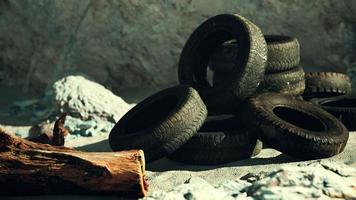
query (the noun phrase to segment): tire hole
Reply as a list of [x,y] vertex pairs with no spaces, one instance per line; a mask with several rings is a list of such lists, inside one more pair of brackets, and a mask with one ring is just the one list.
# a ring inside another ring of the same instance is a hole
[[178,102],[178,97],[174,96],[165,96],[150,103],[140,112],[136,113],[129,121],[125,129],[128,134],[137,132],[141,130],[143,130],[149,127],[150,126],[154,125],[165,119],[173,110],[177,106]]
[[210,77],[210,81],[208,75],[209,71],[208,70],[210,63],[211,58],[216,50],[220,48],[224,42],[231,40],[233,36],[230,31],[223,28],[215,28],[217,29],[212,29],[207,32],[205,36],[200,44],[197,48],[196,51],[191,54],[195,57],[193,62],[194,70],[193,80],[202,87],[211,88],[213,85]]
[[214,73],[208,66],[207,71],[207,80],[211,88],[212,86],[213,88],[213,79]]
[[341,100],[336,100],[323,103],[322,104],[323,106],[336,107],[356,107],[356,103],[355,99],[339,99]]
[[304,112],[291,108],[280,106],[273,108],[273,112],[276,116],[289,123],[304,129],[313,131],[318,132],[325,130],[324,124],[317,118]]
[[[214,87],[218,86],[222,87],[226,87],[226,84],[229,84],[231,79],[232,78],[228,76],[232,73],[232,69],[235,67],[235,63],[237,63],[237,58],[239,51],[238,53],[239,48],[236,40],[230,40],[225,42],[213,50],[211,55],[210,55],[208,68],[207,71],[207,76],[210,86]],[[216,84],[217,82],[216,81],[214,86],[213,75],[214,77],[214,70],[216,70],[216,68],[221,78],[223,74],[224,76],[223,80],[222,78],[218,79],[218,84]]]

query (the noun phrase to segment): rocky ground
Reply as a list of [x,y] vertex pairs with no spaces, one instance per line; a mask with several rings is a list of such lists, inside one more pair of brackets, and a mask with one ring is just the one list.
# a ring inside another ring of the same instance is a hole
[[202,178],[194,176],[186,180],[183,184],[179,185],[168,191],[154,191],[149,194],[146,200],[161,199],[222,199],[226,200],[231,199],[297,199],[328,199],[333,198],[348,199],[352,199],[356,198],[356,169],[332,162],[322,161],[315,161],[307,164],[289,165],[285,165],[270,171],[262,171],[258,173],[249,173],[241,177],[232,178],[211,184]]
[[[349,199],[356,199],[356,133],[350,133],[350,137],[344,152],[331,158],[319,160],[301,161],[280,153],[273,149],[263,149],[261,153],[253,158],[215,166],[208,166],[188,165],[172,161],[166,158],[147,164],[147,175],[150,186],[149,195],[146,199],[235,199]],[[40,97],[28,96],[18,96],[19,92],[13,88],[5,87],[0,87],[0,92],[5,95],[0,100],[0,126],[18,136],[25,137],[32,136],[52,126],[51,122],[62,112],[68,112],[69,116],[66,122],[66,126],[72,134],[66,138],[66,146],[74,147],[84,151],[111,151],[107,141],[108,133],[115,121],[119,118],[134,104],[155,90],[137,89],[129,91],[121,97],[116,96],[100,85],[78,76],[70,76],[59,81],[49,88],[44,96]],[[10,199],[72,199],[83,198],[76,196],[37,196],[33,197],[19,197]],[[115,197],[85,196],[89,199],[118,199]],[[30,127],[42,121],[42,126],[38,126],[29,133]],[[111,109],[104,108],[107,104],[113,106]],[[101,99],[104,104],[97,100],[98,95]]]
[[151,191],[147,199],[184,199],[185,196],[191,196],[192,199],[287,199],[356,199],[356,153],[354,149],[356,142],[356,134],[351,132],[350,139],[344,152],[331,158],[319,160],[300,161],[283,154],[273,149],[263,149],[261,153],[255,157],[248,159],[217,166],[207,166],[187,165],[164,159],[160,160],[148,165],[148,175],[151,186]]

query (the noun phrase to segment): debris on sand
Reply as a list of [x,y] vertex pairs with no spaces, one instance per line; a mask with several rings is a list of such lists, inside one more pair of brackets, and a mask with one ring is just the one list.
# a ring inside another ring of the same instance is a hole
[[273,171],[267,173],[263,172],[265,176],[251,183],[240,179],[234,180],[228,180],[215,184],[210,184],[206,181],[198,177],[192,177],[183,184],[178,186],[172,190],[167,192],[163,191],[158,191],[152,192],[149,196],[143,199],[149,200],[178,199],[203,199],[205,200],[212,199],[216,200],[221,199],[306,199],[356,199],[356,170],[341,163],[335,163],[327,161],[312,161],[311,163],[300,165],[285,165]]

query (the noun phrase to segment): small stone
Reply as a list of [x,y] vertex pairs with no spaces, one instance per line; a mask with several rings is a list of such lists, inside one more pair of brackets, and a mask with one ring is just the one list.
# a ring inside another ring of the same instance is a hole
[[267,173],[263,171],[262,172],[256,173],[249,173],[241,177],[240,180],[246,180],[246,181],[251,183],[261,179],[264,178]]
[[195,199],[192,194],[193,193],[188,192],[183,195],[186,200],[195,200]]
[[77,125],[78,128],[82,130],[85,130],[93,128],[96,126],[96,122],[93,120],[89,120],[87,121],[81,121],[81,123]]

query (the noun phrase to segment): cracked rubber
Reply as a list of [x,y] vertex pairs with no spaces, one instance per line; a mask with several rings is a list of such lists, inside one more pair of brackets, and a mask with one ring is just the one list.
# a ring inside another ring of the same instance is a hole
[[[197,90],[208,108],[209,114],[213,114],[224,113],[226,110],[230,112],[236,109],[237,105],[256,91],[259,83],[263,78],[267,60],[267,46],[262,33],[258,27],[248,20],[238,15],[223,14],[212,17],[201,24],[191,35],[187,41],[182,51],[179,62],[178,73],[178,78],[180,83],[189,85]],[[223,43],[232,39],[236,39],[240,47],[236,50],[237,59],[231,72],[227,78],[229,84],[221,88],[212,87],[207,80],[207,71],[208,63],[213,51]],[[223,96],[226,98],[219,98]]]
[[286,71],[273,73],[265,74],[263,81],[260,84],[258,88],[258,92],[276,92],[295,95],[295,96],[302,95],[305,89],[305,79],[304,75],[305,75],[304,71],[302,67],[297,67]]
[[257,155],[262,150],[262,143],[257,138],[255,134],[249,131],[239,119],[235,117],[229,117],[225,119],[212,119],[209,116],[208,118],[196,135],[195,135],[175,152],[169,156],[170,159],[185,163],[207,165],[216,165],[248,158]]
[[305,83],[306,87],[303,96],[306,100],[313,98],[324,98],[337,96],[344,95],[351,95],[351,83],[350,79],[346,74],[333,72],[309,72],[305,74]]
[[[305,84],[304,71],[302,67],[298,67],[287,71],[267,74],[266,73],[256,92],[258,93],[265,92],[276,92],[295,95],[295,96],[302,95],[305,89]],[[213,86],[226,85],[226,79],[227,73],[219,72],[215,72],[213,76]]]
[[147,98],[138,104],[127,113],[116,123],[109,136],[109,142],[113,151],[127,150],[132,149],[140,149],[144,150],[147,162],[153,161],[168,155],[173,152],[192,137],[197,132],[204,122],[207,115],[207,109],[196,90],[190,87],[184,86],[176,86],[161,91]]
[[356,131],[356,97],[354,96],[349,96],[345,95],[343,96],[339,96],[335,97],[318,99],[319,98],[311,99],[311,103],[312,102],[322,107],[323,109],[332,114],[340,120],[346,126],[349,131]]
[[270,146],[286,154],[303,159],[314,159],[330,157],[343,151],[347,142],[349,136],[348,131],[342,123],[334,116],[310,102],[304,101],[296,98],[291,95],[287,95],[278,93],[263,93],[253,97],[249,101],[246,112],[249,116],[245,119],[249,118],[246,123],[250,122],[251,127],[256,127],[259,139]]
[[[292,37],[279,35],[264,35],[267,44],[268,54],[267,60],[266,73],[271,73],[291,70],[293,68],[297,67],[300,61],[300,47],[299,43],[297,39]],[[210,69],[216,72],[225,73],[230,72],[234,64],[238,59],[234,53],[239,46],[235,39],[230,41],[226,42],[217,48],[214,52],[210,60],[209,65]]]
[[266,43],[267,41],[268,55],[266,73],[280,72],[289,70],[299,65],[300,59],[300,47],[299,43],[297,39],[289,36],[275,35],[265,35]]

